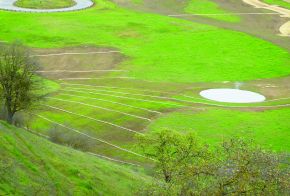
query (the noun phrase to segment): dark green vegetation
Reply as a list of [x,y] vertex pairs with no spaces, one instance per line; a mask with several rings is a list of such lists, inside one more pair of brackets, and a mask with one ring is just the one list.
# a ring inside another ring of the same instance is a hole
[[46,195],[92,195],[96,194],[101,195],[131,195],[137,190],[140,184],[150,182],[150,178],[146,177],[138,172],[134,172],[128,167],[115,164],[98,158],[92,155],[74,150],[68,147],[63,147],[52,143],[44,139],[34,135],[24,130],[15,128],[10,126],[2,122],[0,124],[0,195],[4,194],[17,195],[33,195],[37,194]]
[[46,9],[63,8],[72,6],[76,3],[72,0],[19,0],[14,4],[17,6],[26,8],[41,9]]
[[259,146],[253,144],[251,140],[235,139],[225,140],[221,145],[217,145],[215,149],[212,149],[208,146],[200,142],[194,134],[182,134],[171,131],[161,131],[140,138],[142,148],[145,154],[157,160],[156,167],[156,176],[158,180],[152,185],[142,190],[147,195],[206,195],[288,195],[290,190],[289,187],[289,178],[290,174],[288,162],[285,156],[274,154],[269,151],[262,150]]

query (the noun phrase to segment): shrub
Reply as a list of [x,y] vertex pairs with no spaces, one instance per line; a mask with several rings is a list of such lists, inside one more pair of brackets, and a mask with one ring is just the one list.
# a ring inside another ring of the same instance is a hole
[[89,151],[94,148],[94,144],[91,140],[91,139],[83,135],[81,135],[76,133],[72,133],[71,131],[66,130],[66,129],[59,126],[53,126],[48,132],[49,137],[52,142],[68,146],[73,148],[76,149],[84,151]]

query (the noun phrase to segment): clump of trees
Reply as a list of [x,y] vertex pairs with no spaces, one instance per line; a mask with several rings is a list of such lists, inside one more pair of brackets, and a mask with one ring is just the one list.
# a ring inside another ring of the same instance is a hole
[[139,137],[140,146],[145,155],[156,160],[156,177],[154,183],[147,187],[143,187],[139,194],[146,195],[289,195],[289,189],[290,185],[289,180],[289,161],[285,156],[276,154],[262,149],[251,141],[241,139],[237,138],[228,140],[217,146],[211,147],[203,143],[193,134],[182,134],[171,131],[160,131],[160,132]]
[[30,56],[29,50],[19,42],[14,42],[13,44],[7,45],[0,45],[0,94],[2,102],[4,106],[5,114],[5,118],[8,123],[12,124],[14,115],[18,112],[24,110],[29,109],[34,102],[38,99],[38,97],[35,92],[39,82],[35,76],[38,65]]

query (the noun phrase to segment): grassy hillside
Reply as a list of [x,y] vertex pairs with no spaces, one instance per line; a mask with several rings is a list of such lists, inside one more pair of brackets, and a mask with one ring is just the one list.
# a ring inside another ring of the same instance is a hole
[[0,19],[6,21],[0,30],[0,38],[9,41],[19,39],[30,46],[47,48],[82,45],[107,46],[119,49],[126,56],[130,58],[121,67],[129,71],[128,76],[134,77],[138,79],[157,81],[186,82],[233,81],[240,81],[289,75],[289,56],[288,52],[271,43],[240,32],[218,28],[216,27],[168,17],[142,13],[120,8],[110,2],[102,0],[98,0],[93,8],[74,13],[32,14],[0,11]]
[[2,122],[0,124],[0,154],[1,158],[0,165],[0,195],[6,194],[17,195],[33,195],[37,194],[46,195],[122,195],[131,195],[147,178],[136,172],[134,172],[129,168],[115,164],[75,150],[57,145],[23,130],[12,127]]
[[15,4],[20,7],[30,8],[37,9],[46,9],[63,8],[72,6],[76,3],[72,0],[18,0]]

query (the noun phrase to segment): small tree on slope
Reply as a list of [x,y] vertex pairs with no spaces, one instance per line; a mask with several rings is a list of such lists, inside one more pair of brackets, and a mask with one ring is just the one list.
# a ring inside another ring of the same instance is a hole
[[33,92],[37,82],[35,77],[35,71],[37,70],[37,66],[35,62],[30,58],[28,50],[21,44],[16,42],[10,45],[4,45],[0,47],[0,79],[1,97],[7,113],[6,119],[8,123],[12,124],[14,114],[19,111],[24,110],[29,108],[36,99],[38,97]]

